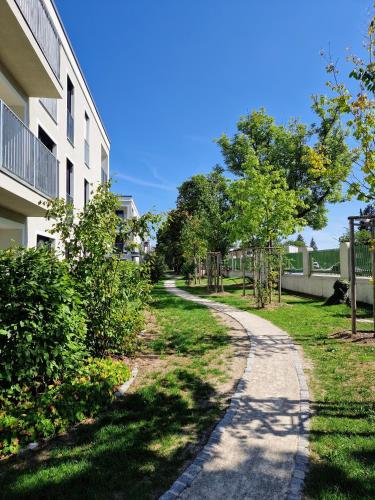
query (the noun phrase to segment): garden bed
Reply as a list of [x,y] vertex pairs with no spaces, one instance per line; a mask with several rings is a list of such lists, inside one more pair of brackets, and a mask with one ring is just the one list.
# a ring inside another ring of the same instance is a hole
[[156,498],[166,491],[184,468],[194,457],[229,404],[230,398],[245,367],[249,346],[246,333],[230,320],[224,321],[205,308],[170,295],[159,285],[153,294],[152,314],[148,316],[148,324],[143,333],[143,350],[131,363],[139,367],[138,375],[127,396],[114,402],[111,408],[97,419],[84,423],[61,439],[53,440],[46,449],[34,453],[33,458],[19,457],[0,466],[0,490],[4,499],[24,498],[85,499],[129,498],[146,500]]

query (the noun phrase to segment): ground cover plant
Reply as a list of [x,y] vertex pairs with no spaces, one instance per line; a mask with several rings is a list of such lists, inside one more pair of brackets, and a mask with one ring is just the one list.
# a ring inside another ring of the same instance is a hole
[[[313,366],[307,361],[309,384],[313,394],[313,409],[315,413],[312,421],[311,440],[311,453],[312,467],[309,475],[305,492],[308,498],[338,500],[375,498],[375,344],[361,345],[355,342],[343,342],[333,336],[337,332],[350,330],[350,310],[346,305],[324,306],[322,299],[287,294],[283,295],[282,304],[260,310],[255,308],[249,290],[247,297],[241,298],[242,290],[240,280],[228,279],[225,282],[225,294],[210,294],[213,299],[253,313],[271,321],[289,333],[298,344],[302,346],[307,360],[311,360]],[[205,285],[185,287],[185,281],[179,280],[178,285],[190,292],[206,296],[207,292]],[[361,317],[368,317],[369,311],[363,308],[358,311]]]
[[138,360],[141,364],[136,382],[131,391],[122,401],[116,401],[113,407],[95,422],[82,425],[64,440],[58,441],[42,452],[34,455],[35,459],[20,458],[0,465],[0,489],[3,498],[36,498],[73,499],[92,498],[99,499],[116,498],[143,499],[156,498],[165,491],[176,478],[183,465],[196,454],[198,445],[204,442],[208,432],[220,417],[228,400],[228,393],[217,388],[230,386],[232,382],[228,379],[232,356],[232,347],[229,340],[227,328],[217,322],[210,311],[205,308],[168,294],[161,285],[153,291],[154,300],[143,352]]

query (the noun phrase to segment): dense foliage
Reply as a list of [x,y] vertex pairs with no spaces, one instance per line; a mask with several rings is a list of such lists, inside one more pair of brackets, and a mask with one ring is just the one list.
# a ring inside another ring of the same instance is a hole
[[125,382],[130,376],[130,369],[122,362],[109,359],[97,360],[89,358],[75,373],[49,384],[45,391],[37,395],[33,394],[32,387],[23,386],[22,391],[18,393],[16,400],[0,393],[0,456],[16,452],[23,446],[30,442],[49,437],[66,430],[73,424],[96,415],[112,401],[115,387]]
[[50,384],[57,380],[69,379],[71,375],[82,363],[84,356],[84,342],[86,330],[86,318],[78,295],[68,271],[68,266],[45,247],[35,249],[16,248],[0,251],[0,393],[15,399],[27,387],[35,395],[42,391]]
[[67,264],[84,303],[87,316],[87,328],[86,345],[90,353],[95,356],[102,356],[109,352],[121,350],[133,343],[133,339],[129,339],[129,335],[136,333],[141,323],[141,310],[146,301],[148,289],[147,278],[141,271],[130,264],[121,261],[121,257],[116,250],[116,246],[120,240],[125,250],[134,247],[134,234],[142,236],[148,231],[148,224],[155,221],[149,213],[139,219],[122,220],[115,214],[119,204],[117,196],[109,190],[110,185],[101,185],[94,194],[89,204],[79,213],[74,214],[71,207],[62,200],[55,200],[50,203],[48,217],[54,220],[52,232],[58,235],[64,246]]

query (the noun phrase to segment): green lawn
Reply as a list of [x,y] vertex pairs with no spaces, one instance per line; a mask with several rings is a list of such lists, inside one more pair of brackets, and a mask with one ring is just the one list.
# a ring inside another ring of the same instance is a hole
[[51,447],[34,454],[29,458],[18,458],[0,465],[0,499],[28,498],[39,499],[97,499],[120,498],[135,500],[157,498],[173,482],[184,463],[196,453],[199,444],[223,412],[226,404],[225,396],[217,391],[218,384],[228,379],[231,350],[227,329],[216,321],[207,309],[170,295],[160,286],[155,289],[152,311],[156,319],[156,324],[145,348],[145,354],[157,361],[154,371],[139,375],[141,380],[131,394],[96,421],[80,427],[64,439],[56,440]]
[[[322,305],[322,300],[285,294],[280,307],[258,310],[254,308],[250,295],[246,298],[241,297],[241,281],[226,279],[225,290],[231,294],[211,296],[214,300],[230,304],[243,310],[247,310],[271,321],[288,332],[303,348],[308,359],[312,361],[314,369],[310,384],[313,394],[315,415],[312,422],[311,441],[313,466],[309,475],[305,493],[308,498],[337,500],[352,499],[375,499],[375,344],[369,346],[339,341],[330,336],[334,333],[350,329],[350,309],[344,305],[327,307]],[[205,286],[186,287],[185,282],[180,280],[178,286],[198,295],[207,295]],[[369,312],[363,309],[359,313],[365,317]]]

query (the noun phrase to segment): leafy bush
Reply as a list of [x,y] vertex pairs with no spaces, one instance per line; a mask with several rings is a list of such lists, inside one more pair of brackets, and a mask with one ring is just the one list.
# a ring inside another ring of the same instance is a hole
[[150,253],[145,256],[145,263],[149,270],[150,280],[152,284],[158,283],[163,277],[167,270],[167,268],[164,257],[163,255],[157,252]]
[[19,393],[30,388],[35,396],[57,380],[62,381],[67,378],[80,367],[84,358],[85,319],[79,297],[74,287],[66,265],[62,262],[46,247],[35,249],[14,248],[0,252],[0,394],[7,392],[9,399],[17,398]]
[[112,401],[115,387],[125,382],[130,376],[130,369],[123,362],[110,359],[88,359],[86,365],[71,379],[51,384],[45,392],[34,397],[31,390],[25,387],[16,401],[0,395],[0,456],[16,452],[28,443],[43,438],[47,438],[66,430],[73,424],[96,415]]
[[[121,221],[115,212],[118,207],[118,197],[109,191],[109,185],[103,185],[98,188],[85,210],[79,213],[73,218],[71,207],[63,199],[51,201],[47,217],[54,219],[52,232],[58,235],[65,248],[67,263],[84,303],[87,316],[87,328],[86,345],[92,356],[103,357],[108,353],[122,349],[127,345],[132,345],[139,326],[141,306],[145,307],[145,300],[147,296],[146,275],[139,272],[132,271],[124,265],[116,251],[116,241],[124,242],[124,249],[129,249],[136,234],[142,237],[147,231],[148,226],[154,219],[150,213],[139,218]],[[133,338],[126,339],[127,334]]]

